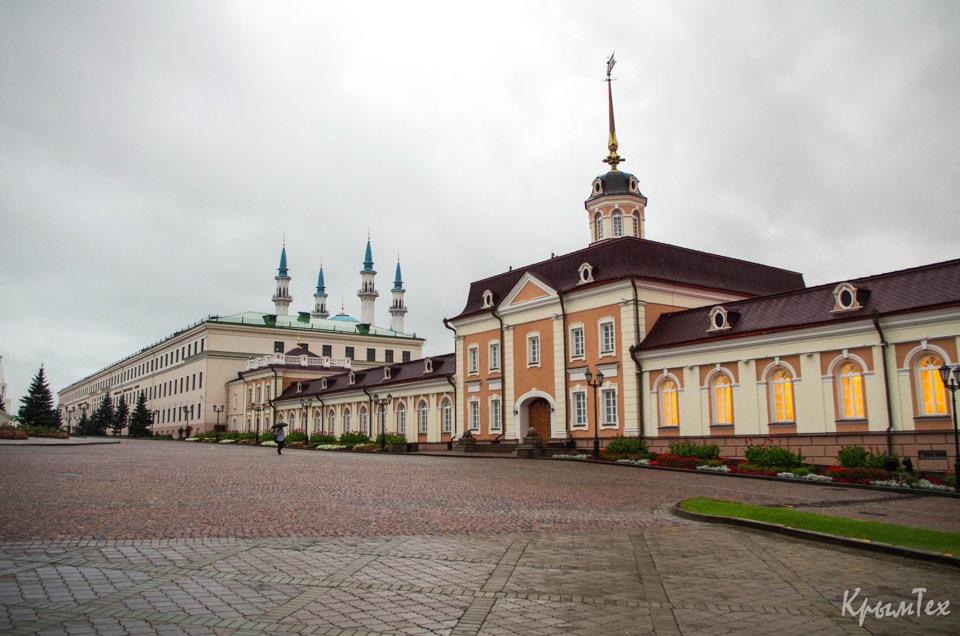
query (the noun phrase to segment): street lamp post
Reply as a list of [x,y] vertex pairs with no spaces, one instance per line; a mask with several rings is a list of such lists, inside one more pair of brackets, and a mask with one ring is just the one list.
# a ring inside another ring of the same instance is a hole
[[262,403],[257,402],[252,404],[252,408],[255,413],[255,434],[256,432],[255,444],[260,445],[260,415],[263,409]]
[[73,416],[76,410],[76,406],[72,406],[65,409],[67,414],[68,426],[68,437],[71,433],[71,424]]
[[313,398],[305,397],[299,400],[303,410],[303,415],[302,419],[303,423],[303,430],[305,437],[304,444],[304,448],[309,448],[309,434],[307,429],[308,423],[308,410],[313,402]]
[[379,418],[381,425],[381,450],[385,450],[386,442],[386,434],[385,430],[386,420],[386,407],[392,400],[392,395],[388,394],[382,401],[376,393],[373,397],[374,402],[378,404],[380,408]]
[[956,408],[956,393],[960,386],[960,364],[952,369],[944,363],[939,369],[941,379],[945,388],[951,392],[952,417],[954,430],[955,458],[954,467],[955,491],[960,492],[960,429],[958,429],[958,420]]
[[593,444],[593,459],[598,460],[600,456],[599,425],[599,405],[597,392],[602,383],[604,377],[602,372],[598,371],[595,378],[592,373],[588,369],[585,373],[586,382],[593,390],[595,410],[595,432]]
[[[83,403],[77,406],[80,408],[82,414],[80,420],[84,420],[85,414],[89,407],[89,403]],[[86,435],[86,430],[84,430],[83,432],[82,430],[82,435]]]
[[217,443],[219,443],[220,426],[219,423],[220,414],[224,411],[226,405],[217,405],[215,404],[211,406],[212,410],[216,413],[217,417],[215,426],[216,438]]

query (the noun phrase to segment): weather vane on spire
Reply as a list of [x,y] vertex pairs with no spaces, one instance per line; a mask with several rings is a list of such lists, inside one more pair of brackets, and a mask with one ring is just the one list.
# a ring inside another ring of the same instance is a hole
[[608,141],[608,149],[611,153],[602,161],[609,164],[612,171],[617,171],[617,165],[625,160],[617,154],[618,146],[618,142],[616,137],[611,83],[612,81],[611,74],[616,61],[614,58],[615,52],[613,52],[607,61],[606,80],[608,87],[609,136]]

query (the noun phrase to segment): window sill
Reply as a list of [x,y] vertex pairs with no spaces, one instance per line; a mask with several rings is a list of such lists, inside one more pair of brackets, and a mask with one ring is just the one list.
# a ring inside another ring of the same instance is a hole
[[710,427],[712,429],[732,429],[734,428],[734,424],[730,423],[732,424],[711,424]]
[[776,422],[770,422],[767,427],[778,427],[776,426],[792,427],[796,426],[796,421],[780,421]]
[[671,425],[669,426],[660,426],[659,425],[658,430],[678,430],[680,426],[676,425]]

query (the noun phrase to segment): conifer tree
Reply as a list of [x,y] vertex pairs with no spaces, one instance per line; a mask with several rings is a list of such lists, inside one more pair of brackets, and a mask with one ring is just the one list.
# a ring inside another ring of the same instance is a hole
[[114,418],[114,409],[112,401],[108,393],[90,417],[89,424],[86,434],[102,436],[106,435],[107,428],[111,426]]
[[117,403],[112,421],[110,425],[114,436],[119,436],[124,428],[126,427],[130,411],[129,406],[125,399],[125,395],[121,395]]
[[141,392],[139,395],[129,421],[128,436],[133,437],[147,437],[151,435],[149,427],[152,423],[152,414],[147,410],[145,393]]
[[19,422],[29,426],[51,428],[56,429],[60,427],[59,413],[54,407],[52,394],[45,378],[43,365],[41,365],[28,390],[28,394],[21,398],[21,405],[18,415]]
[[90,421],[87,415],[85,410],[84,410],[74,430],[74,434],[80,436],[84,436],[89,434]]

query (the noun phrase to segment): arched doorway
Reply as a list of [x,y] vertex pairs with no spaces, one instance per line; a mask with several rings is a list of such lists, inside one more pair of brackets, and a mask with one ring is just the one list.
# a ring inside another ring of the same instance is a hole
[[551,439],[551,405],[546,399],[539,397],[531,401],[528,406],[528,429],[532,428],[536,431],[544,441]]

